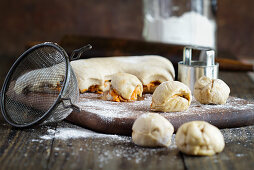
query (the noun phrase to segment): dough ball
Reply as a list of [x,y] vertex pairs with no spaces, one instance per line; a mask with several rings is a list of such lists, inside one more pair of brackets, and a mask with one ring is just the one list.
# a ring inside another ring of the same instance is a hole
[[223,81],[219,79],[211,79],[207,77],[203,76],[195,83],[194,90],[194,96],[196,100],[203,104],[225,104],[227,100],[228,96],[229,98],[230,89],[227,84]]
[[178,81],[166,81],[159,85],[155,90],[152,97],[152,101],[151,108],[153,111],[172,112],[182,111],[187,110],[190,105],[192,98],[191,92],[188,86]]
[[134,143],[141,146],[152,147],[163,146],[168,147],[171,143],[171,138],[174,131],[174,128],[172,124],[166,119],[162,116],[156,113],[147,113],[149,114],[144,114],[137,118],[133,125],[132,130],[132,139]]
[[222,151],[225,145],[223,136],[219,129],[216,127],[206,122],[202,121],[191,121],[193,122],[184,123],[178,130],[175,138],[176,144],[179,150],[184,153],[191,155],[213,155]]

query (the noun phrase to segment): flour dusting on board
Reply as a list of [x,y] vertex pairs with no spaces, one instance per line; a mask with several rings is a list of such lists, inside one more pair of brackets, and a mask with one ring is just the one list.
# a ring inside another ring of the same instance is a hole
[[[145,148],[135,145],[132,141],[131,137],[127,136],[103,134],[99,133],[68,123],[63,122],[57,125],[60,126],[55,129],[52,126],[47,128],[44,135],[32,140],[31,142],[35,142],[39,145],[43,145],[45,140],[53,141],[52,149],[46,148],[56,157],[64,157],[67,161],[79,160],[87,152],[92,153],[96,159],[94,159],[94,163],[97,169],[107,167],[110,163],[112,161],[116,162],[124,160],[130,161],[137,164],[144,164],[148,162],[154,161],[153,164],[161,160],[167,159],[169,164],[174,162],[180,158],[178,152],[175,142],[175,135],[173,135],[171,145],[167,148]],[[144,101],[139,101],[127,103],[120,103],[108,101],[104,101],[100,99],[98,94],[87,93],[81,95],[81,100],[78,105],[84,110],[92,113],[108,121],[113,121],[114,118],[122,118],[131,116],[136,117],[144,113],[150,112],[151,95],[145,95]],[[254,109],[254,104],[246,102],[242,99],[230,97],[225,105],[202,105],[195,101],[193,101],[190,108],[186,112],[170,113],[162,113],[160,114],[175,116],[183,116],[189,114],[200,114],[205,113],[212,109],[217,109],[217,111],[230,110],[237,110]],[[253,145],[253,138],[248,136],[245,131],[240,131],[236,128],[232,129],[226,129],[222,130],[225,140],[227,145],[239,139],[239,137],[243,138],[247,142],[242,146],[249,149],[249,145]],[[245,157],[246,155],[239,153],[235,153],[235,157]],[[169,153],[176,153],[175,155],[168,157]],[[226,160],[230,158],[224,157],[222,158]],[[213,163],[219,163],[216,159]],[[156,159],[154,160],[156,154]]]
[[[130,102],[119,102],[105,101],[99,98],[99,94],[90,93],[86,93],[81,95],[80,103],[78,103],[79,107],[83,110],[94,114],[98,116],[106,121],[113,121],[114,118],[128,118],[132,117],[136,118],[142,114],[152,112],[150,110],[150,106],[152,98],[152,95],[148,94],[144,95],[144,100],[140,101]],[[186,111],[180,112],[160,113],[166,117],[180,117],[188,115],[200,115],[205,114],[213,109],[213,112],[221,113],[224,111],[233,111],[237,112],[241,110],[254,109],[254,104],[252,103],[243,104],[245,100],[239,98],[233,97],[229,97],[227,103],[223,105],[202,105],[194,99],[191,104],[190,108]]]

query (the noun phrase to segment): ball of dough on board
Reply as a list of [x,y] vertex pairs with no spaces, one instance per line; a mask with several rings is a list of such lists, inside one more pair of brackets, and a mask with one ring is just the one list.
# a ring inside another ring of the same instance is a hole
[[166,81],[159,85],[154,92],[152,97],[152,101],[151,108],[153,111],[172,112],[182,111],[187,110],[190,105],[192,98],[191,92],[188,86],[178,81]]
[[219,79],[211,79],[207,77],[203,76],[195,83],[194,90],[194,96],[196,100],[203,104],[225,104],[227,100],[228,96],[229,98],[230,89],[227,84],[223,81]]
[[163,146],[167,147],[171,144],[171,140],[174,129],[173,125],[166,119],[162,116],[156,113],[147,113],[149,114],[144,114],[137,118],[133,125],[132,130],[132,139],[134,143],[141,146],[150,147],[154,147]]
[[218,128],[206,122],[202,121],[191,121],[193,122],[188,122],[181,125],[176,134],[175,141],[178,148],[181,152],[191,155],[213,155],[222,151],[225,145],[223,136]]

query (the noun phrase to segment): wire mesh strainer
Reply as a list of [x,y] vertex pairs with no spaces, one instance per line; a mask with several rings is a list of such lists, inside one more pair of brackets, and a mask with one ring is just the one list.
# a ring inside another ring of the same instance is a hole
[[74,108],[79,109],[75,104],[78,100],[79,96],[79,92],[76,78],[69,61],[72,60],[78,59],[83,52],[91,48],[91,44],[73,51],[70,60],[65,50],[55,43],[47,42],[45,43],[39,44],[29,49],[20,56],[11,68],[6,77],[1,92],[1,108],[3,116],[8,123],[16,127],[26,127],[37,124],[44,123],[56,122],[64,119],[71,113]]

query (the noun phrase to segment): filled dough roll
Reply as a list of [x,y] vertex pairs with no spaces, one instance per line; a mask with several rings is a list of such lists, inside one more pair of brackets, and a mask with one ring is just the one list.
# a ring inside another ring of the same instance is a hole
[[120,102],[134,101],[138,99],[138,97],[142,97],[143,88],[142,84],[136,76],[126,73],[118,73],[111,76],[111,83],[110,90],[104,93],[104,99],[113,101]]
[[[156,88],[163,82],[168,81],[173,81],[175,77],[175,73],[174,68],[171,62],[167,59],[163,57],[159,56],[140,56],[137,61],[137,65],[129,64],[129,66],[127,66],[126,72],[134,75],[139,78],[143,85],[144,93],[153,93]],[[129,60],[132,60],[132,57],[130,57]]]
[[189,88],[184,84],[178,81],[166,81],[168,82],[164,82],[157,87],[153,94],[152,99],[151,110],[155,111],[168,112],[174,112],[187,110],[190,105],[192,98],[191,92]]
[[71,65],[74,71],[78,81],[78,86],[81,93],[88,91],[95,92],[102,92],[107,91],[109,87],[108,83],[111,79],[112,75],[118,73],[128,73],[136,76],[141,82],[146,92],[152,93],[157,86],[164,81],[173,80],[175,76],[175,72],[172,63],[167,59],[160,56],[151,56],[142,56],[120,57],[114,57],[94,58],[72,61]]

